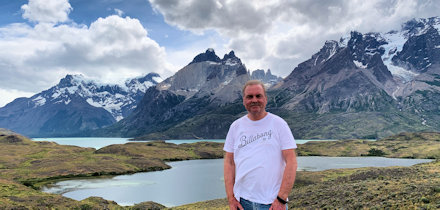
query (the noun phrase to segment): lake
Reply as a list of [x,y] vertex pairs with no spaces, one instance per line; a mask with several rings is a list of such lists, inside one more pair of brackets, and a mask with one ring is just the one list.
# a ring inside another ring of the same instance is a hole
[[[98,137],[75,137],[73,138],[33,138],[32,141],[52,141],[57,143],[61,145],[71,145],[83,147],[91,147],[97,149],[113,144],[124,144],[130,142],[149,142],[147,141],[129,141],[129,138],[120,138]],[[192,140],[165,140],[166,142],[171,143],[177,144],[188,143],[192,143],[204,141],[217,142],[224,143],[225,139],[207,139],[203,140],[199,139]],[[296,140],[296,144],[303,144],[309,141],[317,141],[315,140],[300,140]],[[322,141],[337,141],[335,140],[319,140]]]
[[[131,205],[146,201],[153,201],[171,207],[201,201],[226,197],[223,180],[223,159],[216,159],[212,160],[198,160],[182,161],[167,163],[173,168],[163,171],[139,173],[128,175],[117,176],[110,178],[88,179],[71,180],[59,182],[48,188],[44,186],[43,192],[56,193],[77,200],[81,200],[91,196],[98,196],[108,200],[112,200],[116,202],[120,205]],[[376,167],[399,166],[409,166],[414,164],[433,161],[432,160],[414,159],[397,159],[378,157],[298,157],[298,170],[316,171],[339,168],[355,168],[372,166]]]

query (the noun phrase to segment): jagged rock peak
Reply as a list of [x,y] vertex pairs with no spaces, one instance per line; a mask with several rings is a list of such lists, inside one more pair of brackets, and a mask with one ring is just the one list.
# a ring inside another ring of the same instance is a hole
[[229,65],[234,65],[241,64],[241,59],[240,59],[235,55],[234,51],[230,51],[230,53],[229,54],[225,54],[223,60],[222,58],[222,63]]
[[337,41],[333,40],[326,40],[326,41],[324,45],[324,46],[329,47],[335,47],[339,46],[339,43]]
[[61,79],[58,85],[60,87],[68,87],[73,86],[77,84],[81,81],[85,79],[85,78],[82,74],[70,75],[72,74],[68,74],[63,78]]
[[[374,33],[374,32],[363,34],[359,32],[355,31],[352,31],[350,35],[352,36],[348,42],[348,46],[351,47],[352,47],[357,44],[362,42],[363,43],[372,44],[370,43],[374,42],[374,44],[386,44],[386,42],[384,38],[382,37],[380,33]],[[376,45],[374,46],[368,46],[368,48],[373,48],[377,47]]]
[[[260,79],[265,77],[266,75],[265,71],[262,69],[258,69],[253,71],[252,71],[251,75],[251,79]],[[269,75],[269,72],[266,74]]]
[[403,24],[402,25],[402,30],[407,38],[411,36],[418,35],[425,33],[428,29],[433,27],[439,31],[440,29],[440,17],[436,16],[438,17],[424,18],[419,18],[415,19],[415,18]]
[[276,76],[272,74],[270,69],[268,69],[266,73],[266,75],[272,76]]
[[[396,56],[392,57],[393,64],[398,65],[402,67],[413,71],[418,73],[427,71],[429,67],[433,64],[440,63],[440,35],[439,31],[440,27],[440,24],[434,25],[424,24],[423,28],[411,35],[411,34],[407,33],[409,36],[407,40],[403,46],[402,45],[402,50],[397,52]],[[411,33],[415,31],[409,30]],[[416,28],[419,28],[418,23]]]
[[208,61],[217,62],[221,62],[221,60],[215,53],[214,49],[210,48],[209,48],[204,52],[206,53],[202,53],[196,56],[190,64],[201,62]]
[[237,58],[234,51],[232,50],[227,54],[225,54],[223,59],[222,60],[232,59]]
[[359,32],[355,31],[352,31],[350,40],[348,42],[348,47],[352,50],[354,54],[353,55],[357,61],[361,58],[358,58],[361,54],[366,53],[370,55],[373,55],[377,53],[380,55],[384,55],[385,49],[380,46],[387,44],[387,41],[378,33],[369,33],[363,34]]
[[347,44],[341,44],[336,41],[332,40],[327,40],[324,45],[320,50],[320,51],[312,56],[313,64],[315,66],[320,64],[326,61],[332,57],[334,55],[341,49],[341,45],[345,46]]
[[256,69],[258,70],[254,70],[250,75],[251,79],[257,80],[261,80],[262,82],[266,84],[267,87],[269,87],[273,85],[282,80],[282,78],[272,74],[269,68],[266,72],[262,69]]
[[321,48],[320,53],[326,52],[327,53],[335,53],[340,47],[340,43],[336,42],[338,41],[331,40],[327,40],[324,45],[322,49]]

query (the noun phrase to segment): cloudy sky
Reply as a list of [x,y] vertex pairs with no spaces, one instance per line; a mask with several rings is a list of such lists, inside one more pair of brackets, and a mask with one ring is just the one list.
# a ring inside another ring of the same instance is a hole
[[309,58],[321,48],[326,40],[336,40],[354,30],[364,33],[369,32],[385,32],[399,28],[402,23],[413,18],[423,18],[436,16],[440,10],[440,1],[432,0],[257,0],[250,1],[237,0],[10,0],[0,2],[0,108],[18,97],[29,97],[54,85],[67,74],[82,74],[86,77],[108,83],[123,83],[125,79],[144,75],[150,72],[157,72],[164,78],[172,75],[191,61],[193,57],[209,48],[213,48],[220,57],[232,50],[240,57],[249,70],[262,69],[271,69],[272,73],[285,77],[300,63]]

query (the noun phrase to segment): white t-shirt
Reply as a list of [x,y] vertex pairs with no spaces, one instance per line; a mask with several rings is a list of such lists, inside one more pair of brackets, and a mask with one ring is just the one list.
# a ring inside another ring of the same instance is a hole
[[282,155],[282,150],[298,148],[288,124],[281,118],[273,114],[269,113],[263,119],[256,121],[250,120],[247,115],[243,116],[232,123],[226,138],[225,144],[223,149],[227,152],[234,153],[235,175],[234,194],[238,201],[240,197],[251,201],[264,204],[269,204],[273,202],[277,196],[280,188],[285,166],[285,162]]

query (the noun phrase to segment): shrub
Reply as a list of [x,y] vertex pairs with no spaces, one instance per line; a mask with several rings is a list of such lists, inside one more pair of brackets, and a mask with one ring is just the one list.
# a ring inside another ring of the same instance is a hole
[[367,156],[384,156],[387,154],[381,150],[373,148],[369,150]]

